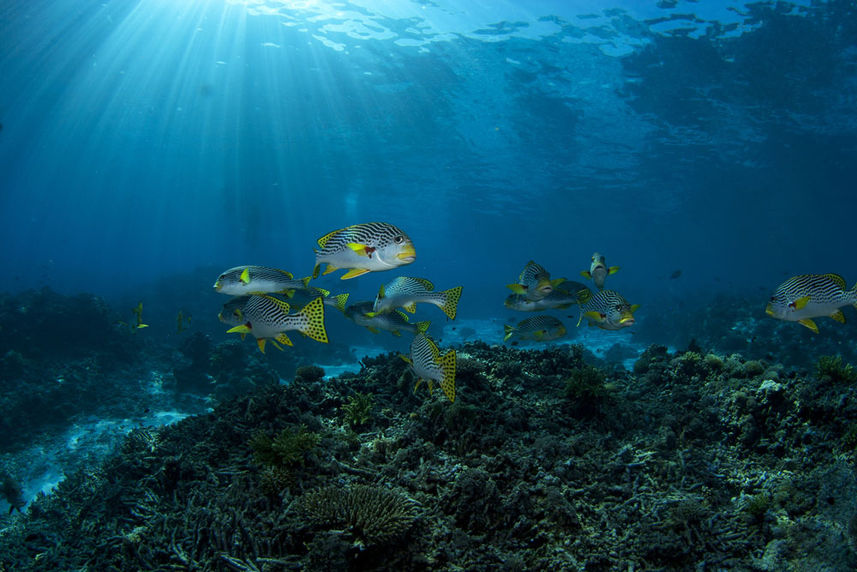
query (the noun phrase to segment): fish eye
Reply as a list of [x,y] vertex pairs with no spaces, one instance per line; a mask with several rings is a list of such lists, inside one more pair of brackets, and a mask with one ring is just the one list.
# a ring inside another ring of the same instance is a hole
[[397,244],[401,244],[403,241],[404,243],[404,236],[400,235],[396,235],[393,240]]

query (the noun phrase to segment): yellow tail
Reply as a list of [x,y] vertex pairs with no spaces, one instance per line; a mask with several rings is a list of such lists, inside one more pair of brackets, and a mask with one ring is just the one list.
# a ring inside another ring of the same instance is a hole
[[455,319],[457,312],[457,306],[460,299],[463,287],[459,286],[445,291],[445,300],[443,306],[440,307],[449,319]]
[[322,297],[317,297],[305,306],[298,315],[306,318],[307,322],[300,328],[301,333],[321,343],[328,343],[328,339],[324,323],[324,305]]
[[440,385],[444,393],[451,402],[455,402],[456,390],[455,382],[456,368],[456,355],[455,350],[451,350],[440,359],[440,365],[443,375]]

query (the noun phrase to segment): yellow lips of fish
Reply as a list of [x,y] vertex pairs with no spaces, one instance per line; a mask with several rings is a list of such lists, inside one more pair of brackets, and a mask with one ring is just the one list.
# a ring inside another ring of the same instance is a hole
[[414,261],[416,257],[415,249],[412,243],[407,243],[403,248],[401,252],[396,255],[396,258],[406,263],[409,263]]

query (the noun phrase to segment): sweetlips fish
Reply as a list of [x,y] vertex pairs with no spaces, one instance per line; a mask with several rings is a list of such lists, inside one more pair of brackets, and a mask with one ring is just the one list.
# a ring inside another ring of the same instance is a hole
[[344,313],[349,296],[348,292],[336,295],[332,295],[330,291],[317,287],[308,287],[293,290],[289,295],[289,302],[293,310],[301,308],[314,298],[322,298],[323,302],[326,306],[334,308]]
[[377,333],[381,330],[389,331],[396,336],[400,336],[402,331],[414,334],[425,333],[430,325],[430,321],[423,321],[411,323],[407,315],[399,310],[378,314],[373,313],[374,302],[368,301],[349,305],[344,312],[345,316],[358,325],[365,327],[373,333]]
[[586,278],[592,279],[599,290],[604,289],[605,280],[607,275],[611,275],[617,272],[621,268],[617,266],[606,267],[605,256],[597,252],[592,255],[590,269],[581,272],[581,275]]
[[374,303],[372,313],[377,314],[389,312],[400,306],[410,313],[415,313],[417,303],[428,303],[436,305],[446,314],[449,319],[455,319],[457,312],[457,307],[463,287],[459,286],[444,291],[434,291],[434,285],[428,280],[422,278],[398,277],[389,283],[381,287]]
[[418,333],[412,342],[410,348],[410,356],[400,356],[409,363],[417,379],[414,389],[415,393],[421,382],[427,379],[430,395],[432,394],[434,382],[438,382],[442,390],[450,401],[454,403],[456,391],[455,385],[456,363],[456,354],[454,350],[450,350],[441,357],[439,347],[428,337],[423,333]]
[[584,285],[578,282],[570,281],[565,281],[544,298],[535,301],[529,300],[524,295],[512,294],[507,297],[503,305],[510,309],[520,311],[537,311],[549,309],[566,309],[575,304],[585,303],[592,295],[591,291]]
[[531,260],[530,260],[525,267],[519,276],[517,283],[507,285],[514,293],[525,296],[527,300],[534,301],[540,300],[550,294],[556,286],[563,282],[563,278],[551,280],[549,272],[542,266]]
[[[328,342],[324,321],[324,304],[321,297],[315,298],[295,314],[289,314],[290,306],[286,301],[271,295],[250,295],[242,307],[238,309],[243,322],[229,329],[226,333],[252,334],[256,339],[260,350],[264,353],[266,341],[270,339],[278,347],[277,342],[287,345],[294,345],[284,332],[291,330],[296,330],[317,341],[324,343]],[[235,310],[224,318],[235,319]]]
[[250,295],[234,297],[224,304],[221,310],[218,314],[218,319],[225,324],[232,326],[236,326],[246,323],[243,313],[243,309],[250,298]]
[[262,266],[246,265],[232,268],[220,274],[214,285],[214,289],[221,293],[236,296],[255,294],[276,293],[289,293],[295,289],[307,287],[310,277],[295,279],[291,273],[283,270]]
[[632,325],[636,322],[633,314],[639,307],[639,305],[630,305],[618,292],[611,290],[601,290],[593,295],[590,300],[581,305],[581,315],[577,325],[579,326],[584,317],[589,321],[589,326],[595,326],[607,330],[618,330]]
[[827,316],[845,324],[845,318],[840,308],[850,303],[857,308],[857,284],[848,291],[844,278],[837,274],[808,274],[791,277],[776,288],[765,310],[768,316],[787,321],[796,321],[818,334],[818,328],[811,318]]
[[522,340],[545,341],[549,341],[557,339],[565,335],[567,331],[565,327],[560,320],[554,317],[545,315],[539,315],[521,321],[514,327],[508,324],[504,326],[504,341],[507,341],[514,336]]
[[341,268],[350,269],[340,279],[350,279],[372,271],[382,271],[412,263],[416,258],[414,246],[411,240],[402,230],[391,224],[382,222],[373,222],[352,225],[329,233],[318,239],[318,244],[321,250],[316,250],[316,262],[312,276],[317,279],[321,264],[326,263],[325,275]]

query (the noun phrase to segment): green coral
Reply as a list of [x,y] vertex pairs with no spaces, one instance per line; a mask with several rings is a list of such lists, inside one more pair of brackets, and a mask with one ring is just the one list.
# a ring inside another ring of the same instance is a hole
[[256,459],[260,464],[271,467],[289,467],[298,464],[303,465],[307,453],[317,446],[321,437],[316,433],[308,431],[304,425],[300,425],[296,430],[287,428],[283,430],[273,438],[263,432],[256,433],[251,439],[250,444]]
[[383,544],[404,533],[418,516],[416,502],[401,493],[373,485],[353,485],[345,488],[338,486],[326,486],[304,494],[299,501],[299,506],[312,524],[321,528],[332,529],[346,529],[353,535],[355,546]]
[[840,354],[835,356],[821,356],[816,365],[816,372],[818,379],[826,379],[838,383],[852,383],[857,381],[857,372],[854,371],[852,365],[844,362]]
[[841,439],[844,448],[848,451],[854,451],[857,447],[857,423],[851,423],[847,428]]
[[366,424],[371,418],[371,412],[374,402],[372,393],[364,394],[358,392],[348,398],[348,402],[344,404],[341,408],[344,414],[344,419],[350,426],[355,427]]
[[598,413],[615,388],[611,384],[605,383],[606,375],[599,369],[589,365],[585,365],[571,373],[565,383],[564,393],[573,403],[574,410],[578,414],[587,414]]

